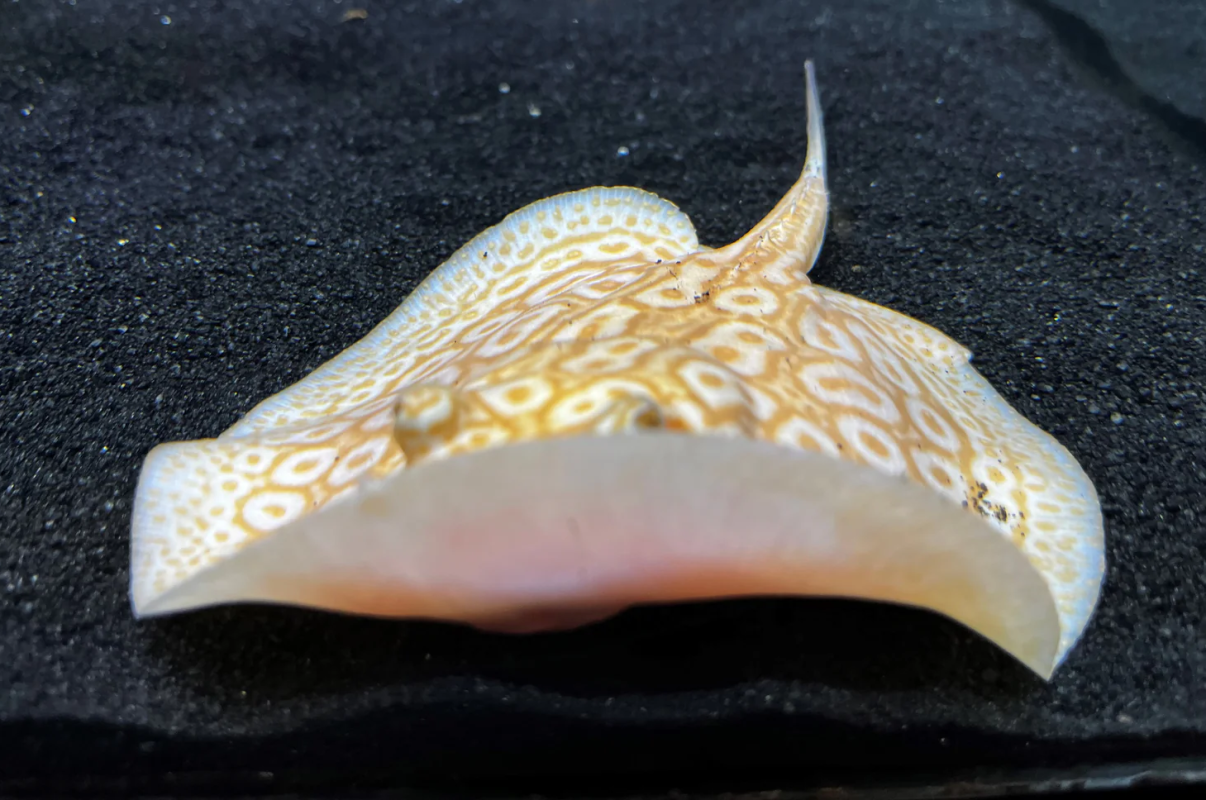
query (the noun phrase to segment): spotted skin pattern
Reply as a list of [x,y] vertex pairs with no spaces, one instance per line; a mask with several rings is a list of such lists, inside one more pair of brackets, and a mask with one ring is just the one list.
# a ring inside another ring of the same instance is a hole
[[264,402],[217,439],[162,445],[147,457],[135,514],[132,590],[137,606],[282,526],[355,489],[365,478],[380,478],[418,463],[539,438],[580,435],[638,435],[642,430],[665,429],[686,434],[747,437],[832,455],[919,482],[983,518],[1015,543],[1046,578],[1058,605],[1065,652],[1079,636],[1093,608],[1102,567],[1100,514],[1092,486],[1072,457],[1056,441],[1018,415],[969,364],[969,351],[934,328],[871,303],[814,285],[807,276],[821,246],[828,207],[820,116],[811,84],[809,157],[799,181],[769,215],[737,243],[715,250],[699,246],[690,219],[665,200],[635,189],[590,189],[550,198],[523,209],[469,242],[363,340],[298,383]]

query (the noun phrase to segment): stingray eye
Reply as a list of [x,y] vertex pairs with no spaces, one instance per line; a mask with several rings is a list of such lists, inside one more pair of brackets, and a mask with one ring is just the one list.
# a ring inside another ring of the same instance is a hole
[[446,445],[460,430],[463,401],[459,391],[449,387],[429,384],[421,384],[406,389],[399,395],[395,405],[394,438],[409,463],[413,464],[441,445]]
[[626,394],[612,400],[600,413],[593,427],[596,433],[606,434],[636,433],[644,430],[664,429],[665,419],[662,410],[654,401],[649,398],[633,394]]

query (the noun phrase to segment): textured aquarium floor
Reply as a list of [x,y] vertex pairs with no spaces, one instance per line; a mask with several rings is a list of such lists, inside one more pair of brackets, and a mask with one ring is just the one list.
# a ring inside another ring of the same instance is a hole
[[[822,762],[835,774],[1206,755],[1206,342],[1203,151],[1086,69],[1035,10],[999,2],[869,2],[429,2],[367,5],[368,19],[340,22],[348,2],[19,2],[0,5],[0,627],[0,780],[128,776],[129,781],[214,781],[261,787],[363,781],[629,772],[634,780],[723,781],[759,789],[810,781]],[[973,349],[976,365],[1021,412],[1067,444],[1097,484],[1107,523],[1109,570],[1101,606],[1084,639],[1049,686],[954,624],[917,611],[830,601],[753,601],[636,611],[575,634],[511,639],[437,625],[358,620],[286,609],[225,609],[141,624],[132,620],[126,592],[130,504],[142,456],[158,441],[209,437],[364,334],[457,246],[510,211],[546,195],[597,184],[636,184],[680,204],[710,245],[732,241],[769,209],[798,174],[805,147],[802,62],[815,58],[827,120],[833,217],[815,280],[932,323]]]

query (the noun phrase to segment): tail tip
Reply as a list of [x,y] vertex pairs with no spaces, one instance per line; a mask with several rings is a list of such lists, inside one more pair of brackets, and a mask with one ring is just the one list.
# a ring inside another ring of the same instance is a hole
[[804,64],[806,91],[808,138],[808,149],[805,170],[806,174],[818,177],[823,181],[827,178],[826,151],[822,112],[817,85],[815,68],[813,59],[807,59]]

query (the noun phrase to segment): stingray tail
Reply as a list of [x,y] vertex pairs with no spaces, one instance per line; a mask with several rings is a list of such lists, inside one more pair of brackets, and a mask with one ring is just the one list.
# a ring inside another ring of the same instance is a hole
[[822,248],[828,212],[826,151],[822,112],[813,61],[805,62],[806,97],[808,142],[804,166],[795,183],[770,212],[742,238],[730,245],[717,251],[721,258],[738,258],[742,269],[756,268],[769,275],[779,274],[804,281]]

